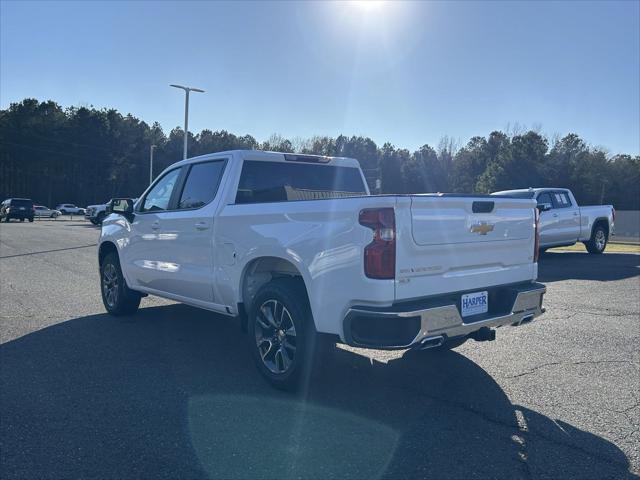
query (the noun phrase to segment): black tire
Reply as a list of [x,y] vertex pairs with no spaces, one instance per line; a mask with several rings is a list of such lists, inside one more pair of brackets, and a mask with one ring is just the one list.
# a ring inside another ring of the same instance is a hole
[[34,220],[34,217],[29,217],[29,219],[28,219],[31,224]]
[[62,209],[61,211],[60,209],[61,215],[65,215],[67,214],[66,210]]
[[590,240],[587,242],[583,242],[588,252],[592,254],[602,254],[607,246],[608,240],[608,232],[605,226],[601,223],[594,226]]
[[283,279],[275,279],[261,287],[253,300],[248,317],[248,338],[250,350],[259,371],[271,385],[282,390],[293,391],[299,388],[308,377],[312,368],[317,336],[303,283],[295,279]]
[[140,294],[128,288],[122,273],[118,256],[114,251],[106,255],[100,266],[100,284],[103,303],[107,311],[114,316],[128,315],[136,312],[139,306],[141,298]]
[[90,222],[94,225],[98,225],[97,221],[94,219],[90,219]]

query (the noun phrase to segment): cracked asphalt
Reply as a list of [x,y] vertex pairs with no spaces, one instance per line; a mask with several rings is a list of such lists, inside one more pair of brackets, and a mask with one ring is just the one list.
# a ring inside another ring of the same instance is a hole
[[231,319],[159,299],[145,298],[137,315],[119,320],[105,315],[99,296],[96,256],[97,229],[80,220],[0,224],[0,475],[4,478],[500,478],[640,478],[640,255],[626,254],[547,253],[541,257],[539,280],[547,285],[546,314],[528,326],[499,329],[496,342],[468,342],[453,351],[412,356],[397,352],[367,351],[339,346],[321,356],[304,392],[296,397],[272,390],[258,375],[247,352],[246,338]]

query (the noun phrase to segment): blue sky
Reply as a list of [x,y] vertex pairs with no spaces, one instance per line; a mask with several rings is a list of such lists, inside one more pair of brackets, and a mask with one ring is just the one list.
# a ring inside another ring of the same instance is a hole
[[592,145],[605,147],[610,153],[640,153],[640,2],[383,2],[379,5],[327,2],[116,2],[1,2],[0,103],[3,108],[26,97],[55,100],[63,106],[86,105],[116,108],[124,113],[131,113],[148,122],[159,121],[166,132],[183,122],[184,94],[167,86],[175,82],[202,88],[207,93],[191,95],[190,131],[225,129],[264,140],[274,132],[290,138],[315,135],[362,134],[412,150],[426,143],[436,145],[444,134],[463,141],[511,125],[536,126],[549,135],[576,132]]

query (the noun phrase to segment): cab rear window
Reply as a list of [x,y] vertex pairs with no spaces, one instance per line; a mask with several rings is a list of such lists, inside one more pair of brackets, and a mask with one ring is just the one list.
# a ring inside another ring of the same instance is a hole
[[235,202],[239,204],[325,199],[330,198],[339,198],[367,194],[359,168],[326,165],[259,161],[244,161]]

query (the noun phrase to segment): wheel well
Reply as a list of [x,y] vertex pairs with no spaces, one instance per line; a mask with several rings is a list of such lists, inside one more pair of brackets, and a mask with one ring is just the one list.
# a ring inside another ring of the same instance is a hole
[[101,265],[104,259],[107,255],[108,254],[112,252],[116,253],[116,255],[118,254],[116,246],[111,242],[105,242],[100,245],[99,250],[99,265]]
[[278,257],[261,257],[250,262],[245,269],[245,272],[241,281],[241,300],[243,304],[245,314],[249,312],[253,298],[261,287],[275,278],[288,277],[292,277],[297,279],[301,282],[308,300],[308,294],[304,280],[300,272],[293,263]]
[[592,237],[594,231],[596,227],[600,225],[603,226],[606,232],[607,238],[609,235],[609,225],[608,220],[603,218],[598,218],[594,223],[592,229]]

